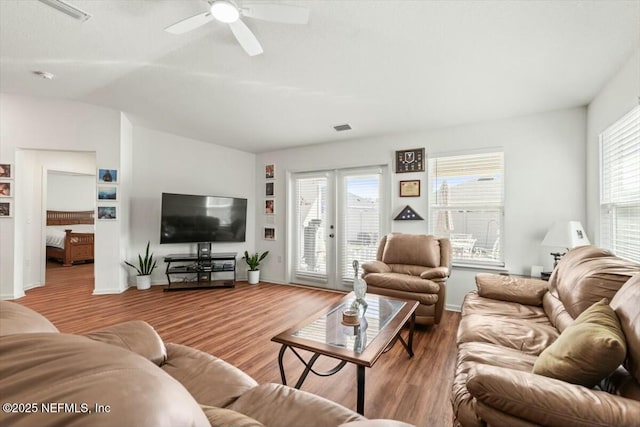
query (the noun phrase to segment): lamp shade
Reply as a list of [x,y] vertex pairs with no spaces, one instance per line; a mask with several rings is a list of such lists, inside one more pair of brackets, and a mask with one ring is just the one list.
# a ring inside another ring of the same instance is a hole
[[541,244],[543,246],[558,247],[562,247],[570,249],[579,246],[591,244],[580,221],[557,221],[553,225],[546,234],[544,239]]

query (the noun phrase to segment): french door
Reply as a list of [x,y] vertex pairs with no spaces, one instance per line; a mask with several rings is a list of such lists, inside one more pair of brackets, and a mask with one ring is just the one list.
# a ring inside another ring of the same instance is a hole
[[387,166],[298,173],[292,175],[292,231],[289,242],[292,248],[290,276],[292,282],[336,289],[350,289],[354,273],[352,265],[354,260],[361,262],[375,259],[379,237],[386,231],[386,223],[381,219],[389,217],[385,211],[384,195],[388,193],[386,186]]

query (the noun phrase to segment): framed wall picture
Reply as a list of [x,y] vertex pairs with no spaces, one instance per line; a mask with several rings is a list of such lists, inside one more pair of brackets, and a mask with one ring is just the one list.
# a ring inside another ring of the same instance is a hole
[[11,163],[0,163],[0,179],[13,179],[14,175],[13,166]]
[[400,197],[420,197],[420,180],[407,180],[405,181],[400,181]]
[[118,186],[97,185],[97,199],[100,201],[118,201]]
[[275,179],[275,165],[273,164],[268,164],[266,165],[265,166],[265,178],[268,179]]
[[267,240],[276,240],[275,227],[273,227],[267,226],[269,227],[264,227],[264,239]]
[[118,219],[117,212],[117,206],[98,206],[97,209],[97,219],[100,220],[116,220]]
[[7,201],[4,201],[0,202],[0,218],[5,217],[12,217],[12,206],[11,202]]
[[265,196],[274,196],[274,182],[266,182],[265,187]]
[[425,170],[425,148],[417,148],[419,149],[400,150],[396,152],[396,173],[421,172]]
[[0,197],[12,197],[12,182],[8,181],[0,181]]
[[265,202],[265,209],[264,213],[267,214],[275,214],[275,200],[271,199],[266,199]]
[[118,169],[103,169],[99,168],[97,175],[98,183],[104,183],[115,184],[119,182]]

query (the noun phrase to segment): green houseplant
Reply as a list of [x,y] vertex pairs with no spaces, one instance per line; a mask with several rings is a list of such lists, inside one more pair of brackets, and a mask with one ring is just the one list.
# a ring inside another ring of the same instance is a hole
[[258,268],[260,264],[260,262],[264,260],[269,253],[269,251],[265,251],[264,253],[260,254],[257,252],[251,255],[246,250],[243,258],[249,267],[248,274],[248,284],[257,284],[259,281],[259,274],[260,272]]
[[132,264],[127,261],[124,261],[126,265],[127,265],[135,269],[137,272],[136,280],[137,288],[142,290],[150,288],[151,276],[152,272],[157,266],[157,261],[153,257],[153,253],[149,254],[150,244],[150,240],[146,246],[145,254],[144,258],[139,253],[138,258],[138,266]]

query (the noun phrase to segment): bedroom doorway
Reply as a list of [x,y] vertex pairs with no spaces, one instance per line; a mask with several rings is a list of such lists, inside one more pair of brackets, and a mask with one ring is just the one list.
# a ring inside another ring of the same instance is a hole
[[45,169],[43,173],[43,250],[42,277],[45,286],[56,286],[69,285],[74,286],[85,285],[92,290],[94,286],[94,250],[96,191],[96,174],[92,173],[52,169]]

